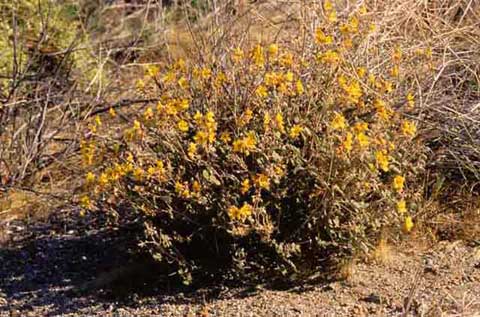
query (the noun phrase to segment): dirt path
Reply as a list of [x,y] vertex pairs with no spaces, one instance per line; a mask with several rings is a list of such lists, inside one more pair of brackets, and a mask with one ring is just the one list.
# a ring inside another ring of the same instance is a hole
[[[0,316],[200,316],[204,317],[213,316],[407,316],[403,313],[408,310],[408,316],[480,316],[480,245],[468,245],[461,241],[444,241],[429,249],[421,248],[418,243],[406,243],[401,249],[385,248],[380,250],[378,257],[382,261],[354,264],[349,280],[279,291],[257,287],[252,289],[238,288],[199,289],[195,293],[181,292],[172,293],[158,292],[153,288],[149,294],[136,294],[132,291],[121,298],[104,296],[107,291],[102,287],[116,279],[122,279],[134,283],[143,283],[135,272],[130,272],[125,262],[125,251],[118,242],[125,238],[125,233],[106,229],[100,230],[92,218],[75,219],[66,213],[60,213],[43,222],[39,220],[29,226],[24,220],[0,224],[0,228],[7,237],[0,249]],[[96,289],[85,293],[76,292],[85,285]],[[153,270],[143,267],[142,271],[155,274]]]

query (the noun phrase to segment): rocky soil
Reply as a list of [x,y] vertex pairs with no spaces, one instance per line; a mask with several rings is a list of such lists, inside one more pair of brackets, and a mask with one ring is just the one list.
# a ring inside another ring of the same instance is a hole
[[59,212],[51,215],[48,219],[32,221],[11,219],[0,223],[2,235],[0,247],[0,316],[214,316],[480,316],[480,245],[461,241],[441,241],[431,247],[412,238],[395,248],[386,246],[378,250],[374,260],[361,260],[349,267],[349,279],[279,290],[260,285],[250,287],[220,286],[201,288],[197,290],[170,288],[168,280],[162,285],[149,285],[146,277],[156,274],[154,267],[129,255],[126,247],[128,232],[120,232],[98,224],[98,217],[79,218],[67,212]]

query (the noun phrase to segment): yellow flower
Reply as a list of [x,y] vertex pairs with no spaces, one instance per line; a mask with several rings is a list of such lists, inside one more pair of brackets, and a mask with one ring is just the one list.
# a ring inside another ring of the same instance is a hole
[[173,83],[175,80],[176,76],[175,72],[171,71],[167,72],[162,78],[162,81],[166,83]]
[[154,65],[149,65],[146,67],[146,71],[149,77],[154,77],[158,74],[160,70],[158,66]]
[[235,140],[232,145],[234,150],[232,151],[246,154],[247,156],[251,153],[250,152],[254,150],[256,146],[256,140],[255,135],[253,131],[248,131],[247,136],[241,139]]
[[370,143],[369,138],[365,133],[361,132],[359,132],[356,136],[360,147],[367,147]]
[[179,86],[183,89],[187,89],[188,87],[188,82],[187,80],[183,75],[177,82]]
[[188,148],[188,157],[193,160],[194,159],[196,158],[197,152],[197,144],[192,142],[190,142]]
[[181,110],[188,110],[189,106],[189,100],[187,99],[182,99],[178,104],[178,108]]
[[212,72],[209,68],[205,67],[203,69],[202,67],[201,74],[201,78],[205,80],[209,79],[211,76]]
[[364,122],[358,122],[354,124],[354,129],[356,133],[361,133],[367,131],[368,131],[368,123]]
[[95,125],[97,126],[101,126],[102,124],[102,122],[99,116],[97,116],[99,115],[95,116]]
[[414,225],[413,221],[411,217],[412,216],[406,216],[404,220],[403,229],[407,233],[411,231]]
[[256,88],[255,92],[256,96],[260,98],[266,98],[268,95],[268,91],[266,87],[262,85],[260,85]]
[[229,207],[228,212],[229,217],[233,220],[238,220],[243,221],[252,214],[253,210],[253,208],[250,204],[246,203],[244,203],[244,205],[240,208],[233,206]]
[[263,124],[264,130],[268,130],[269,128],[270,123],[271,121],[271,117],[269,113],[265,113],[264,116],[263,120]]
[[192,185],[192,188],[195,193],[199,193],[201,191],[201,187],[200,183],[196,180],[195,180]]
[[95,174],[91,173],[93,172],[88,172],[85,177],[86,184],[89,185],[93,184],[95,181]]
[[352,133],[348,132],[347,133],[344,142],[342,144],[343,150],[344,148],[346,152],[350,152],[352,149],[353,140],[353,136]]
[[288,82],[292,82],[294,78],[294,74],[290,71],[289,71],[285,73],[284,76],[284,80]]
[[282,133],[284,133],[285,132],[284,123],[283,115],[281,113],[277,113],[275,117],[276,127],[277,125],[278,130]]
[[336,11],[332,10],[332,11],[328,13],[327,18],[329,22],[334,23],[337,21],[337,15]]
[[284,67],[288,67],[292,66],[293,62],[293,54],[289,52],[283,53],[280,57],[279,61],[281,66]]
[[361,78],[363,78],[365,76],[366,72],[366,71],[365,67],[359,67],[356,69],[357,75]]
[[346,120],[342,113],[335,113],[335,115],[332,121],[331,122],[330,127],[334,130],[342,130],[346,128]]
[[363,15],[367,14],[367,7],[364,5],[363,5],[359,8],[359,12],[362,16]]
[[333,37],[330,35],[327,36],[323,31],[321,28],[317,28],[315,32],[315,38],[317,43],[320,44],[332,44],[333,42]]
[[98,185],[102,188],[106,187],[108,184],[109,183],[109,179],[107,173],[103,172],[102,172],[98,178]]
[[376,113],[380,119],[381,119],[386,122],[388,122],[389,121],[392,114],[392,110],[388,107],[386,105],[384,101],[378,98],[374,100],[374,105],[376,109]]
[[265,62],[264,57],[263,49],[258,43],[254,48],[252,52],[252,58],[254,62],[255,65],[259,67],[263,67]]
[[85,209],[92,209],[92,203],[90,199],[87,195],[85,195],[80,198],[80,206]]
[[176,181],[175,186],[175,192],[181,197],[185,198],[189,198],[191,195],[187,182],[181,183],[178,181]]
[[384,151],[377,151],[375,154],[376,161],[378,166],[385,172],[389,171],[389,156],[387,155],[386,151],[382,150]]
[[178,129],[183,132],[187,132],[189,128],[189,127],[188,123],[184,120],[180,120],[177,125]]
[[410,108],[414,108],[415,102],[415,98],[413,94],[409,93],[408,93],[406,97],[408,106]]
[[392,68],[390,74],[391,72],[392,77],[398,77],[400,72],[399,67],[398,65],[394,65]]
[[144,170],[138,167],[136,167],[133,171],[133,176],[136,181],[141,181],[143,178],[145,173]]
[[413,122],[406,120],[402,123],[401,131],[402,130],[403,135],[410,137],[414,137],[416,133],[416,126]]
[[267,189],[267,191],[270,187],[270,181],[267,175],[263,174],[264,173],[260,173],[255,176],[255,184],[260,188]]
[[304,88],[303,84],[301,80],[297,80],[296,85],[296,91],[297,95],[302,95],[304,92]]
[[241,190],[240,190],[242,194],[248,193],[247,192],[250,190],[251,186],[250,181],[247,177],[247,179],[244,179],[241,184]]
[[232,220],[236,220],[241,218],[241,214],[239,208],[235,206],[230,206],[228,209],[228,215]]
[[149,107],[144,111],[143,116],[146,121],[148,121],[152,120],[154,115],[153,111],[151,107]]
[[303,130],[303,127],[297,124],[292,127],[291,127],[290,131],[289,136],[293,139],[297,138]]
[[396,190],[398,192],[402,192],[404,188],[404,183],[405,179],[404,177],[400,175],[396,175],[393,180],[393,185],[392,185],[395,191]]
[[250,204],[246,203],[244,203],[242,207],[240,209],[240,213],[244,219],[248,217],[252,214],[253,210],[253,208]]
[[333,10],[333,5],[331,1],[332,0],[325,0],[323,6],[325,11],[329,11]]
[[406,204],[405,200],[403,199],[399,200],[396,204],[396,208],[398,213],[403,214],[407,211]]
[[220,139],[221,141],[227,144],[231,141],[231,137],[229,132],[223,132],[222,134],[221,132]]
[[340,59],[340,58],[339,54],[335,51],[331,50],[327,50],[325,53],[320,55],[319,57],[321,61],[321,62],[334,65],[339,63]]
[[360,85],[358,81],[354,80],[352,80],[349,84],[344,86],[344,88],[343,88],[347,95],[347,101],[356,104],[359,102],[362,95],[362,90]]
[[246,125],[250,122],[253,117],[253,112],[251,109],[247,108],[243,113],[240,118],[238,126],[242,127]]
[[114,108],[110,108],[109,111],[109,113],[112,118],[115,117],[116,117],[116,110],[115,112]]
[[206,144],[208,142],[209,138],[208,134],[201,130],[199,132],[198,130],[194,137],[194,141],[199,144],[202,145]]
[[279,48],[278,44],[270,44],[268,48],[269,55],[272,56],[272,57],[277,55]]

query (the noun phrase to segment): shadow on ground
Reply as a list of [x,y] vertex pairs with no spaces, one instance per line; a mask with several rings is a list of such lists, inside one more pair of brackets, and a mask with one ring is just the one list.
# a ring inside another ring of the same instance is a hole
[[[37,312],[45,307],[44,316],[54,316],[70,314],[95,305],[103,305],[105,310],[121,306],[146,305],[142,298],[155,296],[155,305],[166,303],[198,303],[220,298],[227,285],[218,281],[202,281],[201,285],[186,287],[176,277],[162,278],[166,272],[146,256],[142,258],[132,251],[138,247],[134,244],[136,232],[135,226],[119,230],[105,226],[105,220],[94,217],[78,218],[67,212],[59,212],[42,221],[33,221],[31,225],[23,221],[0,225],[0,229],[9,232],[10,239],[0,247],[0,315],[6,314],[22,316],[31,311]],[[234,297],[245,297],[253,295],[258,291],[258,285],[244,286],[242,290],[235,293]],[[273,287],[299,292],[304,291],[308,286],[294,288],[290,285],[282,284]]]

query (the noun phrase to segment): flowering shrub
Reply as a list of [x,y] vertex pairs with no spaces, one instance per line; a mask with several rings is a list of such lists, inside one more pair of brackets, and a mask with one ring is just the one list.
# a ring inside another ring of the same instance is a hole
[[[414,93],[409,89],[415,74],[406,72],[428,62],[428,49],[406,55],[397,43],[384,43],[367,50],[375,38],[375,28],[363,7],[340,20],[331,2],[325,1],[323,8],[324,19],[311,37],[311,44],[300,51],[276,43],[234,48],[220,56],[207,57],[203,62],[178,60],[161,70],[157,67],[148,67],[144,78],[137,82],[138,92],[149,98],[157,98],[159,103],[148,105],[131,119],[110,108],[109,121],[128,119],[129,125],[121,133],[110,127],[106,120],[96,116],[81,145],[83,160],[86,169],[85,194],[79,199],[85,209],[107,212],[120,221],[125,218],[139,220],[145,227],[145,236],[141,244],[158,261],[169,264],[189,282],[193,274],[209,272],[220,274],[231,272],[244,276],[253,273],[263,276],[307,276],[333,260],[362,251],[367,251],[383,228],[392,228],[398,233],[411,231],[415,225],[414,216],[420,198],[417,180],[424,166],[423,148],[415,139],[417,124],[407,117],[416,105]],[[388,59],[379,58],[379,51],[388,52]]]

